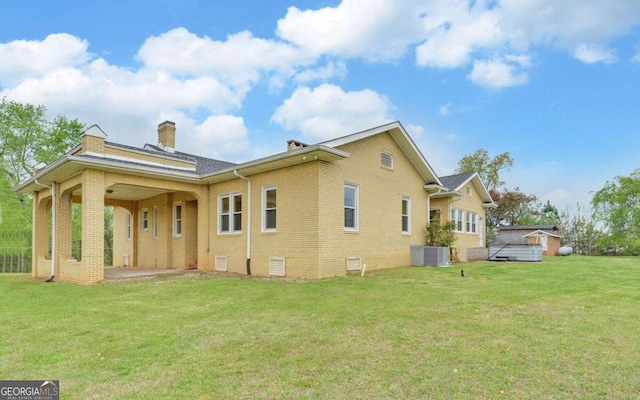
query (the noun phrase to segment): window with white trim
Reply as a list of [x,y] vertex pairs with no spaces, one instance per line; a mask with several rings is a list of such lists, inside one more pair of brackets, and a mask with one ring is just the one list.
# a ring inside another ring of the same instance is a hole
[[451,211],[451,221],[455,223],[454,231],[459,232],[463,232],[464,225],[463,224],[464,214],[463,210],[452,208]]
[[406,196],[402,198],[402,233],[406,234],[411,233],[411,226],[410,222],[411,218],[411,199]]
[[467,212],[467,232],[472,233],[477,233],[477,213],[473,212]]
[[239,233],[242,229],[242,196],[239,192],[234,194],[230,194],[219,196],[219,224],[218,229],[219,233]]
[[173,222],[173,233],[174,237],[181,237],[182,229],[182,204],[180,203],[174,203]]
[[386,152],[382,152],[381,155],[381,166],[388,169],[393,169],[393,156],[390,154]]
[[271,186],[267,187],[262,187],[262,207],[263,211],[262,216],[262,231],[267,232],[276,231],[277,213],[276,214],[277,198],[277,192],[275,186]]
[[349,230],[354,231],[358,230],[358,186],[350,184],[344,184],[344,226],[345,230]]
[[158,212],[157,207],[154,206],[152,210],[152,239],[156,239],[158,235]]
[[147,231],[148,229],[148,209],[144,208],[141,211],[142,218],[141,219],[141,228],[143,231]]
[[131,238],[131,213],[127,211],[125,217],[125,236],[126,240],[130,240]]

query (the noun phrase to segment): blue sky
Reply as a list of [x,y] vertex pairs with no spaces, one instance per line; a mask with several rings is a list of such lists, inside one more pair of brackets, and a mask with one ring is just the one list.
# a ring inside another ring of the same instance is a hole
[[52,116],[62,114],[90,125],[97,123],[116,142],[137,146],[156,142],[156,124],[168,119],[177,122],[177,150],[238,162],[284,151],[287,138],[314,143],[397,120],[401,121],[439,176],[452,174],[462,156],[484,147],[493,155],[508,151],[516,163],[504,176],[509,188],[517,187],[561,208],[589,205],[591,194],[617,175],[627,175],[640,166],[640,4],[638,0],[476,0],[402,1],[374,0],[314,1],[185,0],[125,1],[22,1],[2,1],[0,10],[0,97],[47,106]]

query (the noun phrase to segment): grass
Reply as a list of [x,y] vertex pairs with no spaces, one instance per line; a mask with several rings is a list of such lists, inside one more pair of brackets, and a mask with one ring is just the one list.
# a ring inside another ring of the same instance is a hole
[[[546,257],[543,263],[474,263],[445,268],[403,268],[317,281],[300,282],[213,275],[162,276],[154,279],[100,284],[89,288],[63,283],[47,283],[21,275],[0,274],[0,379],[60,379],[62,399],[93,399],[328,398],[335,399],[374,398],[483,399],[633,399],[640,398],[640,325],[637,321],[640,302],[640,258]],[[459,268],[464,268],[468,276],[461,279]]]

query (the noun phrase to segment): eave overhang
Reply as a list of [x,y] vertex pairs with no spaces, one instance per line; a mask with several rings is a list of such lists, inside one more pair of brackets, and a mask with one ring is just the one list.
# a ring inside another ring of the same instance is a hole
[[33,177],[14,188],[14,191],[25,194],[31,193],[42,189],[42,185],[50,186],[52,182],[62,182],[80,174],[85,169],[90,168],[105,171],[175,181],[204,184],[220,182],[233,179],[237,179],[234,170],[242,175],[247,176],[313,161],[333,162],[337,160],[349,157],[348,153],[321,145],[315,145],[267,157],[206,174],[198,175],[196,171],[137,163],[132,159],[126,161],[107,158],[82,155],[67,155],[38,171]]
[[271,156],[232,166],[228,168],[202,175],[201,179],[203,183],[216,183],[238,178],[234,171],[241,175],[249,177],[253,175],[274,170],[314,161],[334,162],[349,157],[349,153],[322,145],[313,145],[290,151],[276,154]]

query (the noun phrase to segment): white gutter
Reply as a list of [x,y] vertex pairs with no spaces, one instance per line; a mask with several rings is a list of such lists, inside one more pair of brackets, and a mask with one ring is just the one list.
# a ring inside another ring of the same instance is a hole
[[238,173],[237,169],[233,170],[234,175],[238,177],[247,181],[248,186],[247,191],[248,191],[247,200],[247,230],[246,253],[246,263],[247,275],[251,275],[250,263],[251,259],[251,197],[251,188],[252,188],[250,179]]
[[[50,189],[52,194],[52,236],[51,275],[45,282],[51,282],[55,277],[56,253],[56,225],[57,227],[56,218],[56,208],[57,210],[56,202],[56,182],[54,181],[52,182],[52,186],[50,187],[39,182],[37,178],[33,181],[38,185]],[[38,206],[36,203],[36,207]]]

